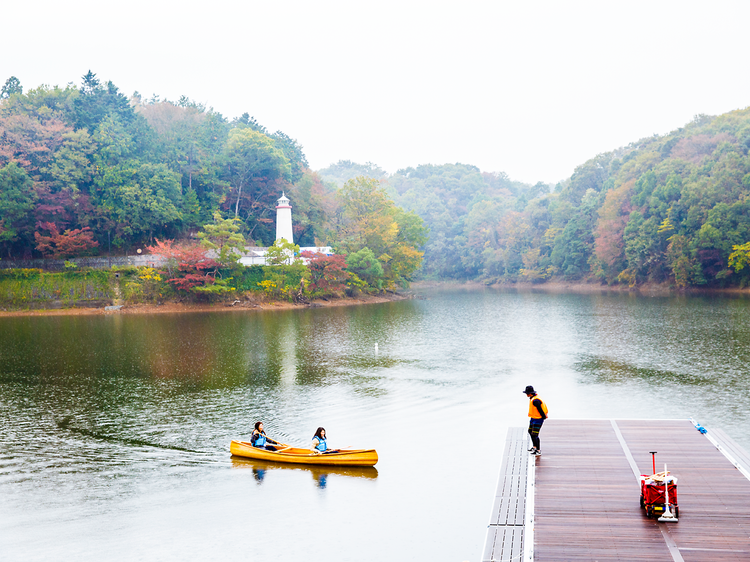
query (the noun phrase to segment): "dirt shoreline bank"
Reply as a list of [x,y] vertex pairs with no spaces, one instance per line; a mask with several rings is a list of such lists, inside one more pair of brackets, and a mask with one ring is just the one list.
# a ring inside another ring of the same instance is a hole
[[[363,295],[326,300],[317,299],[308,304],[299,304],[282,301],[265,302],[261,301],[245,301],[232,305],[228,303],[199,304],[195,303],[133,304],[123,306],[116,310],[108,310],[104,307],[83,307],[13,310],[0,310],[0,317],[39,316],[105,315],[112,314],[145,314],[258,311],[302,309],[308,308],[353,306],[398,301],[412,298],[412,293],[389,293],[385,295]],[[541,284],[527,283],[500,283],[490,284],[474,281],[422,281],[411,284],[413,290],[440,288],[459,288],[472,290],[495,289],[515,290],[521,292],[541,292],[561,294],[615,294],[628,293],[644,296],[735,296],[750,297],[750,288],[693,288],[680,289],[668,284],[645,284],[635,287],[617,285],[609,286],[596,283],[553,281]]]
[[37,316],[59,316],[145,314],[220,312],[248,312],[332,307],[353,306],[368,304],[376,304],[403,300],[411,298],[407,295],[398,293],[389,293],[385,295],[360,295],[356,297],[347,297],[327,300],[317,299],[308,304],[298,304],[287,302],[261,302],[245,301],[232,305],[228,303],[215,303],[209,304],[183,303],[143,304],[124,305],[120,308],[108,310],[104,307],[88,308],[68,308],[0,311],[0,317]]

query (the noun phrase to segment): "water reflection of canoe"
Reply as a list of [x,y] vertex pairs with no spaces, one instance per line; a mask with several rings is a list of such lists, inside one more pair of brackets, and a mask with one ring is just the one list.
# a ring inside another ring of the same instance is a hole
[[233,468],[244,468],[251,469],[255,471],[277,470],[294,470],[309,471],[316,480],[332,474],[353,477],[371,479],[376,479],[378,475],[377,468],[366,466],[332,466],[304,465],[292,463],[281,463],[269,461],[245,458],[241,458],[237,456],[232,456],[231,461]]
[[265,449],[254,447],[248,442],[231,441],[230,448],[231,454],[236,456],[268,461],[312,465],[337,466],[374,466],[378,460],[377,452],[373,449],[350,450],[344,449],[334,453],[316,454],[312,449],[298,448],[286,446],[276,451],[270,451]]

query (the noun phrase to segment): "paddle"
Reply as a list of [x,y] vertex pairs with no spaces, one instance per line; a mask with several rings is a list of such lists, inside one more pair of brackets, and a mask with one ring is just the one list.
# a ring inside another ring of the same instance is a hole
[[[292,446],[287,444],[282,443],[275,441],[271,442],[272,440],[267,438],[270,444],[280,447],[281,448],[277,450],[287,449],[292,448]],[[253,442],[245,442],[241,441],[240,443],[253,447],[256,447],[251,443]]]
[[269,439],[268,440],[272,446],[274,446],[278,447],[276,451],[274,452],[280,452],[287,449],[291,448],[291,446],[287,444],[281,443],[280,442]]
[[347,445],[347,446],[343,448],[327,450],[322,453],[323,454],[327,454],[340,453],[345,451],[351,448],[351,445]]

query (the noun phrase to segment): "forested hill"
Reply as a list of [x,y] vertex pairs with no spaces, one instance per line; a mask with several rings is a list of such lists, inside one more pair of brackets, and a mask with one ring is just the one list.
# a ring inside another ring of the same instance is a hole
[[175,101],[124,96],[111,81],[105,83],[89,70],[79,87],[40,87],[26,92],[14,77],[4,83],[0,101],[0,258],[28,258],[49,255],[72,257],[89,254],[132,251],[158,239],[186,238],[211,221],[216,212],[227,218],[239,218],[246,241],[269,246],[275,239],[275,205],[283,190],[292,198],[295,211],[295,241],[303,245],[314,245],[326,226],[326,209],[332,205],[334,190],[322,184],[310,170],[300,144],[282,132],[271,133],[247,114],[231,120],[185,97]]
[[[247,113],[232,120],[185,97],[175,101],[124,96],[112,82],[103,82],[89,71],[79,87],[41,87],[25,92],[16,79],[8,79],[0,92],[0,258],[65,257],[133,251],[158,239],[186,239],[217,218],[237,218],[246,241],[268,246],[275,238],[274,206],[282,190],[293,200],[295,241],[302,245],[328,244],[342,252],[367,246],[396,278],[408,281],[421,256],[417,249],[424,237],[417,214],[430,228],[421,274],[427,278],[546,281],[551,278],[598,280],[608,283],[672,282],[679,286],[749,284],[750,258],[750,108],[715,117],[702,116],[669,135],[651,137],[594,158],[580,165],[570,178],[556,186],[515,182],[502,173],[487,173],[465,164],[423,165],[388,174],[376,165],[342,161],[316,173],[310,170],[301,146],[282,131],[270,132]],[[358,216],[374,209],[388,209],[384,216]],[[347,202],[346,194],[369,201],[367,205]],[[394,256],[401,256],[409,266],[404,270]]]
[[[750,267],[741,268],[744,259],[733,260],[734,268],[728,266],[733,247],[750,243],[750,107],[716,117],[702,116],[668,135],[651,137],[594,158],[577,167],[571,177],[553,188],[540,183],[533,186],[511,181],[503,174],[488,174],[468,165],[421,166],[400,170],[384,179],[397,203],[422,217],[431,230],[422,271],[429,277],[543,282],[554,277],[572,280],[595,279],[608,283],[674,282],[677,286],[747,284],[750,279]],[[319,172],[325,180],[346,180],[346,161]]]

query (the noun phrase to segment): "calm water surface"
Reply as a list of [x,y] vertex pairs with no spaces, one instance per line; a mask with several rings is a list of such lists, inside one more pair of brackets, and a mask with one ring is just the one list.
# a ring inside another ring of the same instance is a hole
[[[527,400],[521,389],[532,383],[549,404],[551,416],[565,418],[694,418],[708,427],[720,427],[750,450],[750,301],[742,299],[539,294],[492,291],[423,291],[424,299],[379,305],[298,311],[126,316],[0,318],[0,557],[4,560],[213,560],[239,556],[249,560],[364,561],[476,561],[481,554],[507,427],[526,425]],[[381,460],[373,470],[292,468],[232,459],[227,452],[230,439],[248,438],[255,420],[263,420],[271,437],[307,447],[317,426],[325,426],[332,446],[377,447]]]

